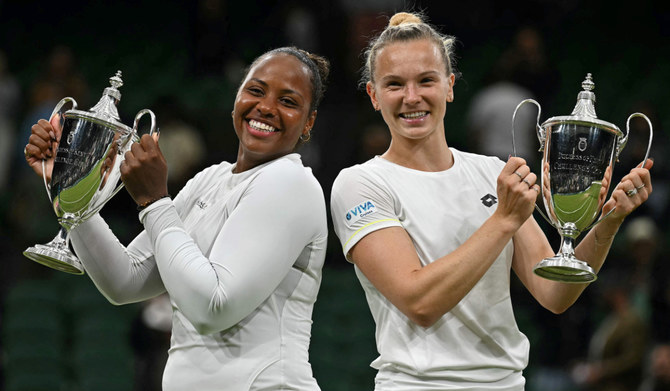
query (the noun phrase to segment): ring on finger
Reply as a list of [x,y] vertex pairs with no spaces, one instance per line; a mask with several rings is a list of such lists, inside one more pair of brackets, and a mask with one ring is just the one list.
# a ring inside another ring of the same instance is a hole
[[645,184],[643,184],[634,188],[637,190],[639,190],[645,187]]
[[629,197],[632,197],[638,193],[638,189],[636,188],[634,188],[626,191],[626,195]]
[[516,174],[519,178],[523,180],[525,178],[517,171],[515,171],[514,174]]
[[526,183],[529,187],[529,188],[532,187],[531,183],[524,178],[523,180],[522,178],[522,182]]
[[27,153],[27,147],[24,147],[24,155],[27,159],[28,158],[32,156],[28,151]]

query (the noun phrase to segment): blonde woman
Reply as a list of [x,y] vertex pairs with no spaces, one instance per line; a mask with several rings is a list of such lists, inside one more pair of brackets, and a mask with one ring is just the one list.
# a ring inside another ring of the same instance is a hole
[[[417,15],[400,12],[392,17],[387,28],[369,44],[365,69],[366,89],[374,109],[380,112],[389,130],[392,140],[387,152],[364,163],[341,171],[332,188],[331,209],[335,228],[347,259],[354,264],[376,324],[376,340],[379,356],[371,365],[378,370],[375,390],[523,390],[525,382],[522,372],[528,361],[529,341],[517,328],[510,299],[510,271],[514,271],[539,303],[552,312],[561,313],[574,303],[586,286],[553,282],[535,276],[531,270],[539,260],[555,254],[532,215],[535,200],[540,190],[536,176],[521,158],[510,158],[506,163],[496,158],[467,153],[448,146],[444,122],[448,104],[454,100],[455,71],[452,66],[452,39],[439,33]],[[597,271],[603,263],[613,238],[624,218],[647,199],[652,190],[649,172],[650,165],[633,169],[617,186],[604,208],[605,212],[616,206],[616,210],[586,235],[576,250],[578,258],[585,260]],[[624,191],[639,187],[637,195],[628,198]]]

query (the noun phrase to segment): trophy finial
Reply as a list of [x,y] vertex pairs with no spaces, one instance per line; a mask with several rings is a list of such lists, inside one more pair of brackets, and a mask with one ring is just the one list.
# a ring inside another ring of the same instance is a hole
[[116,105],[121,98],[121,92],[117,89],[124,85],[121,77],[122,73],[119,69],[114,76],[110,77],[109,81],[111,86],[104,89],[102,96],[98,103],[91,109],[91,111],[105,117],[110,118],[116,121],[120,121]]
[[595,84],[592,80],[592,75],[591,73],[587,73],[586,79],[583,81],[581,85],[585,92],[586,91],[590,91],[594,90],[595,86]]
[[571,115],[582,117],[597,118],[595,107],[596,96],[592,90],[595,88],[595,83],[593,82],[591,73],[587,73],[586,79],[581,84],[583,90],[579,92],[576,105]]
[[109,80],[113,88],[117,89],[123,86],[123,82],[121,78],[122,74],[122,73],[119,69],[114,76],[112,76]]

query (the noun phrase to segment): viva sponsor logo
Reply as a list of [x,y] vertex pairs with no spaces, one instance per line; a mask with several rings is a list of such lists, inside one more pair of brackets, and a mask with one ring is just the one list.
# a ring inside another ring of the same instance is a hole
[[346,219],[348,223],[352,223],[358,220],[363,217],[375,212],[376,208],[372,201],[368,200],[357,205],[349,210],[346,215]]

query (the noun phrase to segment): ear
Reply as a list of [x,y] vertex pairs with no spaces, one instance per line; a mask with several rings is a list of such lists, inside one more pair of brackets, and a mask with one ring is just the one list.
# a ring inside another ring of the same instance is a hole
[[310,132],[314,125],[317,114],[317,110],[313,110],[310,114],[307,120],[304,128],[302,134],[306,135]]
[[369,80],[366,84],[366,91],[370,98],[375,111],[379,111],[379,106],[378,101],[376,97],[376,92],[374,86]]
[[453,89],[455,82],[455,76],[453,73],[449,76],[448,81],[448,85],[447,98],[447,102],[453,102],[454,98],[454,93]]

